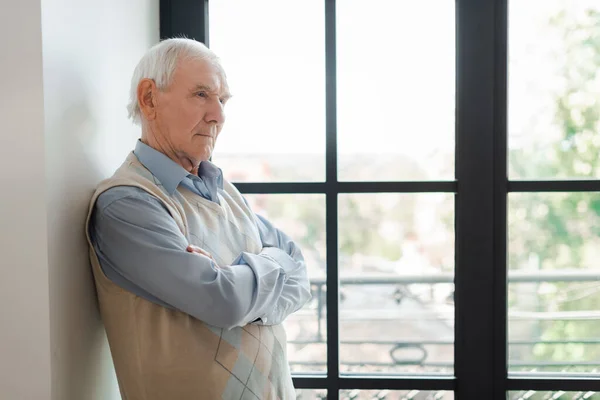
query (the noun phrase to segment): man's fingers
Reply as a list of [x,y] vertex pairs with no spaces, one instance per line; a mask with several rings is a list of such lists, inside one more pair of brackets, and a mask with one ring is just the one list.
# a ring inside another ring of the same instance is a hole
[[199,247],[192,245],[188,245],[187,250],[188,252],[201,254],[206,256],[212,259],[212,258],[211,254],[204,250]]
[[187,250],[189,252],[193,252],[202,254],[206,255],[208,253],[199,247],[192,245],[188,245]]

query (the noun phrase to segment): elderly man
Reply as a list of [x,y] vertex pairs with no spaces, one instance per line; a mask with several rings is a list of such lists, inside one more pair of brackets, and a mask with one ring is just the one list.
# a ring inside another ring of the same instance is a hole
[[239,192],[222,177],[221,170],[208,161],[225,120],[224,107],[230,96],[225,74],[216,56],[201,43],[187,39],[168,39],[148,50],[135,69],[131,88],[130,117],[142,125],[141,139],[114,175],[100,184],[92,199],[87,227],[91,259],[102,316],[105,325],[123,400],[274,399],[286,400],[295,398],[286,352],[286,334],[281,324],[287,316],[301,308],[311,298],[304,260],[298,247],[289,237],[252,211]]

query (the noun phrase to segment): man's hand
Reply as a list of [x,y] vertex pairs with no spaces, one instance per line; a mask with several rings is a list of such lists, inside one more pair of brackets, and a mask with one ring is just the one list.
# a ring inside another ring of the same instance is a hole
[[192,245],[188,245],[187,249],[186,250],[191,253],[195,253],[203,255],[215,261],[211,254],[204,250],[196,246]]

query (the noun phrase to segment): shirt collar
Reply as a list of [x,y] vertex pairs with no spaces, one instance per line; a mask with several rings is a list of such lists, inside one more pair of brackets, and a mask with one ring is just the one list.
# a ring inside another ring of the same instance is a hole
[[[135,148],[134,153],[142,164],[155,176],[171,196],[179,185],[190,173],[181,166],[162,153],[138,140]],[[223,179],[221,169],[217,167],[209,161],[204,161],[200,163],[199,172],[199,178],[204,179],[215,179],[219,188],[223,189]]]
[[199,167],[198,174],[201,179],[211,179],[215,180],[218,188],[223,190],[223,177],[222,170],[216,166],[216,165],[209,161],[202,161]]

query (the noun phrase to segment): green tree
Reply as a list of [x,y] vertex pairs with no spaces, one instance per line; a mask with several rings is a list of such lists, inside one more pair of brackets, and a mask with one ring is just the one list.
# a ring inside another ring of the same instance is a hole
[[[548,22],[561,34],[563,50],[560,74],[556,77],[562,82],[555,96],[554,122],[561,132],[560,140],[554,142],[548,152],[539,152],[534,149],[513,151],[510,155],[511,169],[516,175],[534,178],[551,177],[558,179],[599,179],[600,170],[600,11],[589,8],[584,14],[562,11]],[[509,269],[521,269],[533,262],[541,269],[597,268],[600,258],[600,193],[523,193],[511,195],[509,202]],[[535,345],[532,357],[539,361],[594,361],[600,359],[600,345],[588,345],[575,342],[581,339],[600,338],[600,321],[563,320],[559,321],[540,321],[530,333],[534,339],[568,341],[575,341],[565,345]],[[600,310],[600,288],[598,283],[559,283],[543,283],[536,287],[537,311],[567,311]],[[511,307],[519,309],[518,285],[512,285]],[[525,358],[523,353],[512,356]]]

